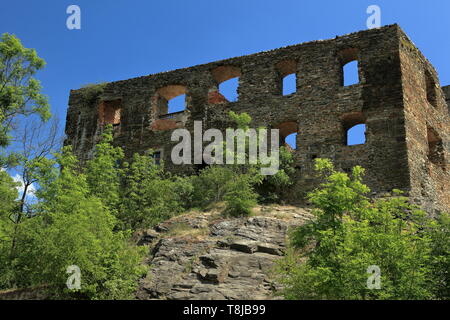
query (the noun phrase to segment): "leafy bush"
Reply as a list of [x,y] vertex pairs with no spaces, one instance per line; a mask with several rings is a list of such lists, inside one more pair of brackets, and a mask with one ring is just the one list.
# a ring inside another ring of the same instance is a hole
[[88,103],[94,103],[97,98],[103,93],[105,88],[107,84],[106,82],[103,82],[99,83],[93,83],[87,84],[83,86],[82,87],[81,93],[84,100]]
[[114,147],[112,144],[113,139],[112,126],[108,125],[105,129],[100,142],[96,145],[94,158],[87,162],[85,171],[86,175],[86,179],[91,194],[101,199],[104,205],[106,205],[110,212],[117,216],[117,213],[120,202],[120,194],[121,182],[123,178],[123,171],[121,166],[124,156],[123,150],[119,147]]
[[[281,293],[288,299],[415,299],[448,298],[448,269],[444,271],[448,264],[448,221],[444,214],[444,222],[434,221],[408,202],[407,198],[400,196],[400,191],[394,191],[397,195],[388,199],[379,199],[371,202],[365,195],[370,189],[361,182],[364,171],[361,167],[354,167],[351,178],[346,173],[336,172],[329,160],[317,159],[315,168],[322,174],[324,181],[319,188],[309,194],[309,198],[316,208],[314,212],[316,217],[314,221],[300,227],[293,232],[291,242],[293,248],[279,266],[279,271],[284,288]],[[367,270],[371,266],[379,267],[381,274],[381,289],[370,289],[368,285],[369,275]]]
[[252,177],[247,174],[237,175],[231,182],[229,182],[227,187],[228,189],[224,197],[225,202],[226,200],[226,205],[224,213],[233,216],[249,215],[251,213],[251,209],[257,204],[257,195],[253,188],[253,184]]
[[292,178],[291,178],[295,171],[293,164],[294,160],[292,152],[285,147],[281,145],[279,155],[279,169],[276,174],[264,176],[261,184],[257,188],[258,194],[259,192],[261,202],[268,203],[281,202],[283,199],[283,197],[286,193],[286,189],[293,184]]
[[229,184],[234,178],[237,175],[231,166],[226,166],[212,165],[202,170],[198,176],[194,176],[192,179],[194,190],[194,206],[201,207],[205,207],[212,203],[223,201],[225,195],[228,191],[230,186]]
[[99,198],[109,211],[119,218],[122,229],[130,229],[145,228],[150,227],[181,212],[190,205],[193,189],[190,178],[174,176],[164,172],[163,164],[159,165],[155,164],[151,150],[144,155],[135,154],[130,164],[123,162],[124,156],[122,148],[113,146],[112,129],[110,125],[105,131],[101,140],[95,149],[95,157],[87,163],[85,170],[90,193]]
[[[53,171],[53,176],[40,180],[39,201],[34,215],[15,227],[15,251],[10,250],[11,241],[6,241],[0,252],[2,259],[6,257],[7,264],[1,264],[8,270],[2,282],[2,287],[25,287],[47,284],[57,298],[69,298],[74,296],[91,299],[130,299],[137,285],[137,280],[145,270],[141,265],[144,253],[143,248],[137,248],[129,243],[130,233],[126,231],[114,231],[117,221],[115,217],[102,202],[99,198],[92,194],[88,184],[86,175],[77,171],[77,161],[67,146],[57,158],[62,171]],[[75,292],[69,292],[66,286],[67,275],[66,268],[72,265],[78,266],[81,271],[81,289]]]
[[125,170],[124,184],[121,190],[120,218],[123,222],[125,228],[129,228],[133,229],[150,227],[175,215],[184,211],[191,201],[192,186],[190,182],[189,178],[178,177],[174,177],[164,173],[163,166],[155,164],[151,155],[143,155],[135,154],[131,163]]
[[[254,188],[263,181],[263,176],[259,173],[260,164],[249,164],[246,160],[245,164],[237,164],[238,156],[243,156],[248,161],[248,137],[245,137],[246,146],[244,155],[234,154],[234,164],[230,164],[222,165],[214,164],[202,170],[199,175],[194,177],[192,181],[194,189],[193,197],[195,206],[201,207],[205,207],[212,203],[222,201],[226,202],[225,214],[236,216],[250,214],[251,210],[257,203],[258,196]],[[251,117],[246,113],[238,114],[231,111],[229,116],[235,127],[242,130],[239,134],[245,135],[251,121]],[[223,154],[227,157],[228,148],[225,142],[223,145]],[[238,137],[232,142],[235,144]]]
[[[6,172],[0,169],[0,205],[1,203],[0,210],[0,217],[6,216],[10,214],[16,206],[15,201],[18,196],[18,192],[15,188],[17,184],[13,180]],[[0,238],[1,236],[1,230],[0,232]]]
[[438,217],[436,221],[431,221],[430,224],[431,250],[431,260],[429,265],[431,278],[430,287],[436,299],[450,299],[450,215],[447,213],[443,213]]

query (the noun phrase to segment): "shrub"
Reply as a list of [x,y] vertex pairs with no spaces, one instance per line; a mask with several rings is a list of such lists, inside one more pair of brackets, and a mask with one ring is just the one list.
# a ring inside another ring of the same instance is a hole
[[[443,298],[448,287],[448,272],[443,272],[443,267],[448,267],[448,223],[446,231],[441,222],[434,222],[400,195],[401,191],[394,191],[397,195],[388,199],[379,199],[372,202],[364,195],[370,191],[362,182],[364,170],[360,167],[353,168],[352,176],[336,171],[329,160],[317,159],[316,168],[324,180],[320,187],[309,194],[309,198],[315,207],[314,213],[316,217],[314,221],[300,227],[293,232],[291,238],[292,249],[278,268],[284,288],[280,293],[288,299],[418,299]],[[381,273],[381,288],[377,290],[368,288],[371,274],[367,274],[369,266],[377,266]],[[437,248],[444,246],[444,251]],[[441,285],[436,288],[436,282]]]
[[281,145],[279,155],[279,165],[280,163],[279,169],[277,173],[273,175],[268,175],[263,178],[261,185],[256,188],[260,196],[261,202],[268,203],[281,202],[286,194],[286,189],[293,184],[292,177],[295,171],[293,164],[294,160],[293,155],[286,147],[282,146]]
[[107,84],[106,82],[103,82],[99,83],[95,83],[87,84],[83,86],[82,87],[81,93],[84,100],[88,103],[94,103],[103,92]]
[[198,176],[194,176],[192,180],[194,191],[194,206],[205,207],[212,203],[223,201],[226,194],[230,187],[230,183],[237,175],[231,166],[225,166],[213,165],[202,170]]
[[[145,249],[132,246],[129,241],[131,232],[125,231],[114,232],[117,220],[99,198],[91,194],[86,175],[77,171],[78,164],[69,147],[65,147],[62,154],[57,157],[62,171],[53,171],[53,177],[40,180],[39,201],[33,216],[29,217],[22,223],[16,226],[16,249],[13,256],[9,256],[8,286],[24,287],[46,285],[50,288],[56,298],[81,297],[91,299],[131,299],[139,278],[145,270],[141,263]],[[81,269],[81,289],[70,293],[66,287],[68,275],[65,270],[73,264]],[[9,248],[2,247],[2,252]]]
[[138,228],[146,228],[151,227],[185,210],[187,205],[191,202],[192,186],[189,178],[175,177],[165,174],[162,165],[156,165],[150,153],[149,155],[143,155],[135,154],[131,163],[125,170],[125,180],[121,191],[120,218],[125,228],[130,228],[134,230]]
[[253,183],[252,179],[249,175],[243,174],[237,176],[228,184],[227,189],[228,189],[224,197],[226,204],[224,213],[233,216],[249,215],[251,213],[251,209],[257,204],[257,195],[253,188]]

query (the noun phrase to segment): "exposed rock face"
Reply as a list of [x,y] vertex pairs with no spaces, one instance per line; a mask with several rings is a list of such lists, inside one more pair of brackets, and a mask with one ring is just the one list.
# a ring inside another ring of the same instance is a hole
[[149,260],[151,268],[146,278],[141,281],[137,297],[141,299],[276,299],[273,294],[278,285],[273,278],[272,272],[275,262],[284,254],[287,232],[290,227],[297,226],[312,218],[308,210],[295,207],[259,207],[257,216],[225,219],[214,213],[198,213],[177,217],[156,227],[155,230],[150,230],[141,234],[141,243],[150,242],[153,246]]

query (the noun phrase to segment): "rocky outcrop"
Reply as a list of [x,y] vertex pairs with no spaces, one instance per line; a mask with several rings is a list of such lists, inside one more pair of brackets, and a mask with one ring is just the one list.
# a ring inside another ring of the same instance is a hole
[[137,295],[138,299],[269,299],[277,298],[272,294],[279,286],[274,280],[272,271],[276,261],[284,254],[287,234],[289,228],[300,225],[313,217],[308,210],[295,207],[280,206],[276,207],[256,207],[254,216],[243,218],[224,218],[216,211],[191,213],[174,218],[140,234],[139,244],[150,244],[150,255],[147,262],[151,267],[146,277],[141,280]]

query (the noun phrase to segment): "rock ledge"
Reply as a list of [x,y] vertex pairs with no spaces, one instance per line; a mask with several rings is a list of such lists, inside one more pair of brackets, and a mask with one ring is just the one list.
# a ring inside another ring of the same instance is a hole
[[309,210],[291,206],[260,206],[255,209],[255,215],[247,218],[224,218],[216,211],[190,213],[179,216],[160,224],[153,229],[142,232],[138,235],[140,244],[150,244],[151,250],[147,263],[152,267],[146,277],[141,280],[137,294],[137,299],[184,299],[188,300],[237,299],[278,299],[272,294],[280,286],[273,281],[272,272],[275,261],[284,254],[288,228],[300,225],[313,218]]

